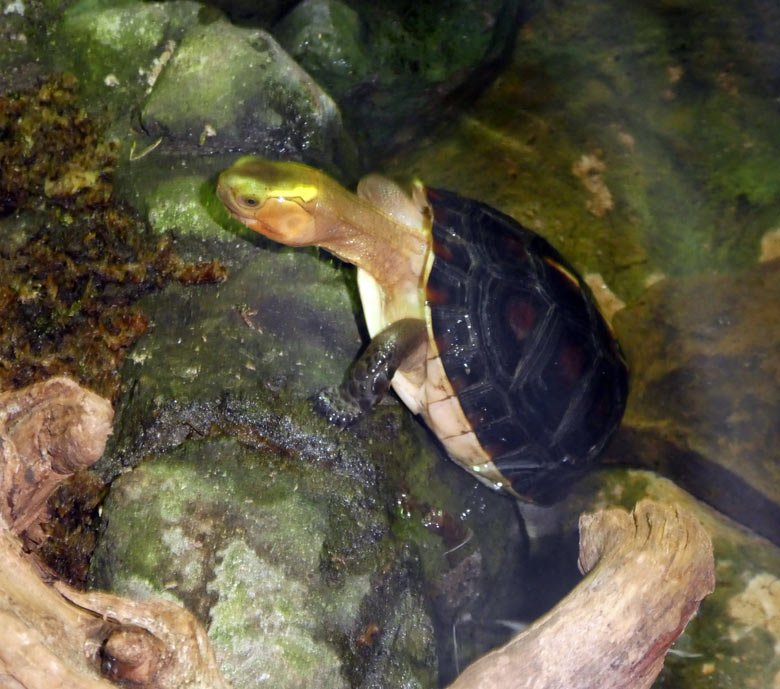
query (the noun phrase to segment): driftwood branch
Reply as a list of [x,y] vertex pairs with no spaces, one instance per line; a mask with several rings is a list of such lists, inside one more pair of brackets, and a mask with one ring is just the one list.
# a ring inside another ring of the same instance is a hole
[[714,590],[714,565],[711,540],[696,519],[688,512],[675,506],[641,501],[631,514],[619,509],[601,511],[580,518],[580,569],[589,574],[558,606],[504,646],[475,661],[449,687],[455,689],[648,689],[662,668],[666,652],[698,608],[702,599]]
[[0,687],[7,689],[109,689],[116,686],[110,679],[141,689],[228,689],[217,668],[216,660],[203,628],[188,611],[167,601],[151,600],[139,603],[104,593],[81,593],[61,583],[51,587],[40,578],[38,568],[23,549],[17,534],[35,527],[45,513],[45,502],[58,483],[75,471],[89,465],[100,457],[111,429],[112,411],[108,402],[62,377],[15,392],[0,394],[0,606]]
[[113,410],[107,401],[64,377],[57,377],[18,391],[0,393],[0,450],[2,454],[2,466],[0,470],[0,512],[15,533],[20,534],[44,518],[46,501],[60,482],[77,471],[92,464],[102,455],[113,420]]

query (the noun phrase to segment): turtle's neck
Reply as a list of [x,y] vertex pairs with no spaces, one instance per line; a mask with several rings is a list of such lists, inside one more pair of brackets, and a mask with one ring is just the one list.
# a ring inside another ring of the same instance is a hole
[[407,227],[356,195],[344,189],[322,174],[315,216],[318,245],[344,260],[355,265],[369,273],[382,287],[389,296],[398,289],[420,288],[430,236],[424,230]]

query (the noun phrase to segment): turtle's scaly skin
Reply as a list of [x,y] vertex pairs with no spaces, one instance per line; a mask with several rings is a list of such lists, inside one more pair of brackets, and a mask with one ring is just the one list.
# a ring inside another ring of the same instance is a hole
[[482,447],[517,494],[543,503],[557,499],[568,483],[590,468],[620,423],[627,396],[627,368],[614,337],[596,307],[589,290],[566,260],[543,238],[485,204],[444,191],[429,189],[427,194],[435,215],[432,230],[434,260],[425,291],[435,341],[446,375]]

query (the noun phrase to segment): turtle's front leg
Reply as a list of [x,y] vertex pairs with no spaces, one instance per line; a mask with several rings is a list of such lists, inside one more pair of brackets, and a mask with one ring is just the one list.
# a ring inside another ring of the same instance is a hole
[[351,367],[342,385],[325,388],[316,394],[313,399],[315,411],[326,417],[329,422],[342,428],[350,425],[358,420],[381,400],[389,389],[393,376],[403,361],[419,347],[427,338],[426,325],[422,319],[408,318],[392,323],[374,337],[366,349]]

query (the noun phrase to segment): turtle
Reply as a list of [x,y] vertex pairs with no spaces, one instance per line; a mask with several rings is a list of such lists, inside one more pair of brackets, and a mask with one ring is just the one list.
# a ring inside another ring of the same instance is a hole
[[615,336],[578,271],[544,238],[488,204],[415,181],[408,188],[375,173],[362,178],[353,194],[320,170],[301,163],[243,156],[219,176],[216,192],[232,217],[274,241],[291,246],[316,245],[358,268],[357,283],[371,341],[347,373],[343,383],[322,390],[313,397],[314,408],[336,426],[347,427],[372,410],[391,387],[410,410],[421,416],[454,461],[492,489],[504,491],[523,501],[545,505],[558,501],[573,483],[592,467],[620,424],[628,394],[628,368]]

